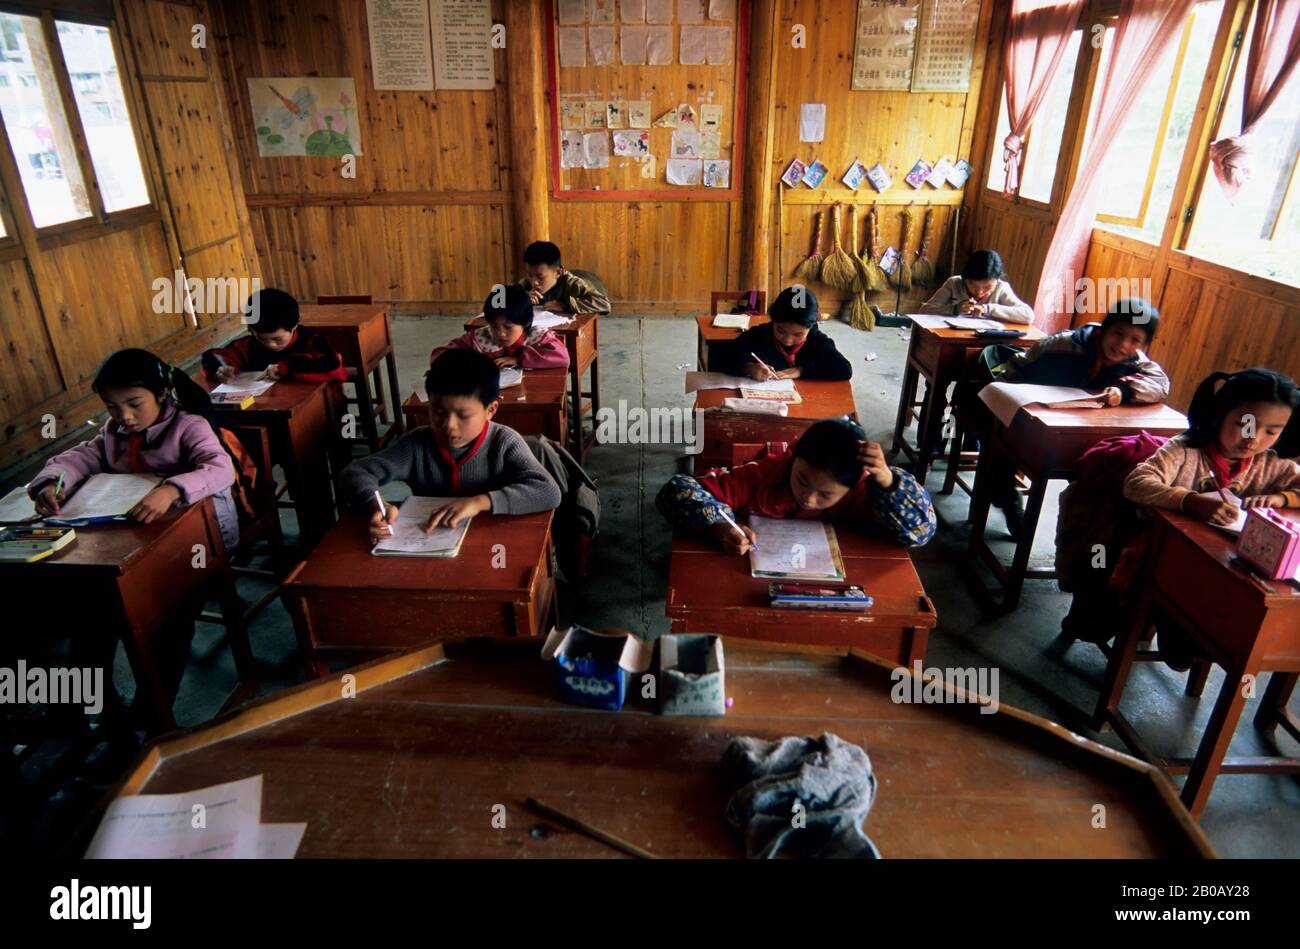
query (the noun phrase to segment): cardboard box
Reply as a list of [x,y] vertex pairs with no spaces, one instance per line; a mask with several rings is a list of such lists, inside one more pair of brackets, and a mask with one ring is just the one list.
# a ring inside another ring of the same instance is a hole
[[628,633],[601,633],[579,626],[572,626],[564,630],[552,629],[541,651],[542,660],[555,662],[561,700],[572,704],[617,711],[623,706],[630,676],[649,668],[654,646]]
[[721,637],[714,635],[664,635],[659,638],[659,675],[657,684],[660,713],[666,715],[720,716],[726,714],[725,667]]

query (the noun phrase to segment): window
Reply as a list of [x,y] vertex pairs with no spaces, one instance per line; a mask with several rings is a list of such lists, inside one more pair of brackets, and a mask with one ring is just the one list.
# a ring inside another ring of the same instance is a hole
[[[1300,286],[1300,184],[1297,180],[1297,159],[1300,154],[1300,75],[1294,74],[1250,136],[1253,177],[1244,183],[1231,203],[1212,170],[1208,168],[1194,207],[1194,216],[1186,250],[1191,254],[1230,267]],[[1249,29],[1240,47],[1226,104],[1213,138],[1234,134],[1240,129],[1246,56],[1251,41]]]
[[[1044,100],[1026,136],[1022,154],[1019,195],[1024,198],[1046,203],[1050,201],[1083,32],[1077,29],[1070,40]],[[1001,192],[1005,182],[1005,170],[1001,160],[1002,144],[1010,130],[1004,85],[1000,107],[993,159],[990,163],[988,188]]]
[[[48,13],[42,17],[0,12],[0,74],[8,79],[6,92],[0,96],[0,111],[33,222],[38,229],[93,218],[102,211],[107,214],[151,203],[138,144],[133,129],[110,30],[103,26],[53,20]],[[70,99],[75,105],[75,115],[63,106]]]

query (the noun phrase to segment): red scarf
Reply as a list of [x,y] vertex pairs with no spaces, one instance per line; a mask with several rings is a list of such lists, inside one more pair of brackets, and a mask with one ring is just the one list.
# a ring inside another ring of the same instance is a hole
[[142,460],[142,451],[144,447],[145,432],[128,433],[128,464],[130,473],[147,473],[149,469]]
[[434,441],[442,458],[451,469],[451,486],[453,494],[459,494],[462,485],[460,470],[465,463],[476,454],[486,440],[491,423],[489,420],[484,426],[478,437],[474,441],[467,452],[459,459],[454,458],[448,448],[440,441]]
[[790,367],[795,367],[795,357],[807,341],[808,337],[806,337],[788,351],[773,339],[774,345],[779,354],[784,357]]
[[1236,481],[1244,475],[1251,465],[1253,458],[1237,459],[1231,459],[1222,455],[1215,446],[1207,446],[1204,450],[1212,469],[1217,487],[1224,488]]

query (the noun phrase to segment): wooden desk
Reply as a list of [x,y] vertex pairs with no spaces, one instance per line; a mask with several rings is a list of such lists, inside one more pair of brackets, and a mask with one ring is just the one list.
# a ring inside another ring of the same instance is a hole
[[[216,404],[212,407],[219,418],[232,424],[261,426],[268,430],[272,461],[282,468],[298,521],[300,545],[308,550],[334,520],[333,497],[327,455],[330,441],[339,435],[334,429],[335,417],[328,391],[329,383],[281,380],[246,409],[226,404]],[[201,374],[195,378],[208,389],[215,387]]]
[[[567,443],[568,428],[567,405],[565,394],[567,379],[565,370],[559,369],[525,370],[523,384],[501,390],[501,403],[494,420],[525,435],[543,435],[563,445]],[[419,399],[414,391],[402,405],[407,429],[430,425],[429,403]]]
[[[0,563],[0,596],[10,605],[25,603],[48,612],[51,632],[57,635],[105,636],[122,639],[137,687],[146,699],[154,730],[168,731],[177,727],[155,658],[156,639],[171,620],[198,615],[207,596],[218,597],[243,694],[257,694],[257,677],[242,614],[212,501],[206,498],[200,503],[171,512],[154,523],[117,522],[77,527],[74,543],[39,562],[28,564]],[[195,567],[196,547],[204,550],[204,566]],[[105,672],[105,689],[112,689],[112,665]]]
[[[975,411],[978,417],[967,421],[979,431],[982,445],[970,509],[972,531],[968,548],[971,555],[983,559],[995,575],[1004,595],[1001,607],[1006,612],[1017,607],[1025,578],[1055,579],[1055,570],[1027,567],[1047,485],[1051,479],[1073,479],[1077,458],[1099,441],[1110,436],[1134,434],[1144,431],[1171,437],[1185,430],[1188,422],[1183,414],[1164,404],[1153,405],[1135,404],[1099,409],[1054,409],[1039,405],[1022,406],[1009,428],[996,419],[980,402]],[[1031,482],[1024,518],[1010,569],[1003,565],[984,539],[994,479],[1009,478],[1017,468],[1025,473]]]
[[[912,464],[910,470],[923,485],[936,453],[930,450],[936,427],[942,427],[944,413],[948,406],[947,387],[960,379],[967,365],[985,346],[1001,343],[1027,348],[1045,336],[1035,327],[1008,324],[1008,328],[1024,330],[1024,337],[999,339],[978,338],[974,331],[949,328],[929,328],[913,322],[891,449],[891,453],[902,451]],[[917,446],[910,445],[904,434],[911,420],[920,417]],[[924,401],[915,401],[920,378],[929,382]],[[945,486],[946,493],[952,491],[950,483]]]
[[[1300,758],[1224,759],[1246,700],[1246,676],[1256,681],[1267,671],[1273,674],[1254,721],[1259,728],[1267,731],[1280,724],[1298,741],[1300,728],[1285,708],[1300,669],[1300,588],[1283,580],[1260,580],[1237,561],[1234,552],[1236,538],[1185,515],[1157,509],[1154,519],[1153,534],[1140,581],[1142,593],[1130,626],[1120,633],[1111,654],[1095,715],[1095,726],[1111,725],[1131,749],[1168,772],[1188,774],[1181,798],[1194,818],[1200,820],[1218,773],[1300,772]],[[1194,759],[1168,759],[1150,754],[1119,708],[1139,642],[1146,637],[1154,610],[1173,618],[1196,642],[1199,650],[1225,669],[1224,682]],[[1300,512],[1284,512],[1299,523]]]
[[[708,371],[708,362],[709,350],[712,345],[731,341],[737,338],[744,331],[734,328],[716,327],[712,325],[713,315],[696,316],[697,330],[697,370]],[[749,328],[770,322],[770,317],[766,315],[750,315]]]
[[554,575],[551,542],[551,512],[514,516],[483,514],[474,518],[457,558],[373,557],[366,526],[370,513],[355,512],[345,515],[306,560],[291,573],[281,588],[281,595],[290,614],[309,676],[327,674],[326,658],[364,656],[425,644],[436,639],[482,636],[541,636],[553,623]]
[[[570,416],[572,420],[574,440],[572,447],[579,462],[584,462],[586,453],[595,440],[595,419],[600,408],[599,381],[598,314],[575,314],[569,324],[554,328],[553,332],[565,343],[570,359],[569,373],[571,389]],[[589,399],[594,429],[589,437],[583,432],[584,398]],[[468,331],[486,326],[482,316],[466,321],[464,328]],[[589,369],[591,374],[591,388],[585,392],[582,387],[582,377]]]
[[[300,321],[325,336],[339,353],[355,387],[358,407],[364,431],[372,453],[382,446],[377,427],[375,405],[370,394],[369,381],[373,377],[381,415],[387,416],[387,407],[391,405],[394,429],[389,436],[400,436],[402,431],[399,407],[399,385],[388,308],[385,304],[347,304],[327,305],[305,304],[300,306]],[[389,395],[385,394],[380,364],[386,361]]]
[[731,464],[731,445],[771,441],[789,441],[792,445],[813,422],[829,417],[846,415],[857,418],[850,381],[830,381],[796,380],[795,385],[802,398],[802,402],[789,405],[789,415],[785,417],[733,412],[720,410],[726,397],[740,397],[740,391],[735,389],[709,389],[696,392],[695,408],[705,410],[701,453],[696,456],[695,467],[697,471]]
[[675,632],[711,633],[790,644],[832,645],[857,648],[904,666],[925,657],[929,630],[934,628],[938,619],[906,548],[866,537],[839,525],[836,531],[849,582],[859,585],[876,601],[867,613],[778,609],[769,606],[768,580],[751,577],[749,558],[724,554],[712,544],[680,534],[674,536],[665,609]]
[[[621,852],[534,816],[523,804],[529,795],[663,857],[744,857],[743,839],[722,816],[731,791],[718,775],[724,749],[738,735],[768,739],[830,732],[866,748],[879,781],[879,794],[863,828],[887,858],[950,857],[1214,857],[1214,851],[1160,770],[1007,705],[985,716],[975,704],[898,704],[891,701],[891,667],[861,654],[822,655],[743,648],[727,641],[727,690],[736,703],[722,718],[663,717],[650,713],[635,688],[621,713],[598,712],[559,703],[553,667],[539,661],[537,643],[438,644],[353,670],[356,697],[344,698],[337,675],[280,693],[229,718],[150,746],[118,794],[173,793],[262,774],[264,822],[307,822],[298,857],[614,858]],[[1106,807],[1106,831],[1095,830],[1090,818],[1097,803]],[[493,829],[490,807],[505,805],[506,827]]]

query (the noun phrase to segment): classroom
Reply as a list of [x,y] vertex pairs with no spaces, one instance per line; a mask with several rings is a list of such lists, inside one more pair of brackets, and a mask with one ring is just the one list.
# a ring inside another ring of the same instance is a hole
[[[1061,858],[1300,857],[1300,3],[1295,0],[0,0],[0,589],[14,616],[0,653],[0,851],[67,858]],[[201,805],[216,815],[205,829],[178,817]]]

